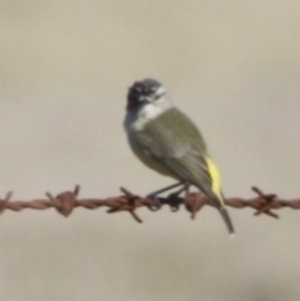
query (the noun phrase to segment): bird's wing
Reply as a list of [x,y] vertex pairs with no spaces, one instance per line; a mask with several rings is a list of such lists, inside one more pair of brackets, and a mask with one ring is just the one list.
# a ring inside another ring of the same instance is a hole
[[196,141],[190,141],[190,135],[187,135],[179,129],[176,130],[166,122],[164,123],[149,124],[144,130],[143,137],[140,141],[145,152],[147,152],[149,156],[159,164],[163,164],[166,169],[178,179],[186,181],[196,186],[205,194],[210,197],[220,196],[220,179],[218,171],[215,165],[205,152],[202,154],[200,149],[198,149],[199,145],[198,140],[203,140],[198,131],[196,135],[193,135]]
[[224,198],[221,189],[221,183],[218,169],[212,160],[208,155],[203,139],[200,133],[193,124],[188,122],[182,123],[174,129],[173,122],[169,122],[165,117],[164,122],[149,123],[144,129],[139,141],[141,147],[148,156],[159,165],[161,164],[174,177],[180,180],[188,182],[198,187],[218,209],[227,227],[229,233],[234,234],[234,229],[229,215],[224,205]]

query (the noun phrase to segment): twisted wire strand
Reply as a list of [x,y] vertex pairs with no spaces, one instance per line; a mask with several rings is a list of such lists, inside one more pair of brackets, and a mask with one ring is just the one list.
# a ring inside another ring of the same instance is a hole
[[[4,199],[0,199],[0,213],[9,210],[17,212],[27,209],[43,210],[53,208],[63,216],[67,217],[77,208],[81,207],[86,209],[93,210],[102,207],[108,208],[107,213],[112,213],[124,211],[130,213],[135,220],[140,223],[142,222],[141,218],[136,214],[137,209],[145,207],[152,211],[157,211],[163,206],[169,206],[173,212],[177,212],[182,204],[188,212],[190,212],[192,218],[206,205],[213,206],[204,196],[199,193],[190,193],[187,189],[183,198],[174,193],[167,196],[158,198],[161,207],[154,199],[142,197],[134,194],[125,188],[121,188],[122,195],[103,199],[97,198],[78,198],[80,190],[80,186],[76,185],[73,191],[67,191],[60,193],[55,196],[48,192],[46,194],[46,198],[36,199],[28,201],[17,200],[12,202],[12,192],[8,192]],[[245,199],[237,197],[229,198],[225,202],[227,206],[237,209],[249,208],[253,208],[255,211],[254,215],[258,215],[265,214],[275,218],[279,218],[278,214],[273,211],[283,208],[300,209],[300,199],[287,200],[278,198],[275,194],[264,194],[258,187],[251,187],[257,196],[251,199]]]

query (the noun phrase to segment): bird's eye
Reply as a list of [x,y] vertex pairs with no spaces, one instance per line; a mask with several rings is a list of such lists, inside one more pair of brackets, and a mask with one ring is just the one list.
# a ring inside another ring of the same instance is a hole
[[142,88],[138,86],[136,87],[134,87],[134,91],[138,93],[141,93],[142,92]]

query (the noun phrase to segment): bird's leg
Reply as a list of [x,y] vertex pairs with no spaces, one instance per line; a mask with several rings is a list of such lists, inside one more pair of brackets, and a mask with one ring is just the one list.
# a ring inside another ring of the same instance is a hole
[[171,185],[155,191],[151,193],[148,195],[146,196],[152,198],[153,197],[158,196],[158,195],[175,188],[181,186],[185,184],[185,182],[178,182],[176,183]]
[[154,207],[158,208],[161,207],[161,203],[158,198],[158,194],[159,195],[165,192],[180,186],[184,185],[184,188],[180,188],[180,190],[176,192],[176,194],[180,193],[186,189],[186,182],[181,181],[171,185],[155,191],[147,195],[146,197],[151,199],[153,200],[158,204]]
[[189,191],[189,188],[191,184],[186,182],[181,182],[183,186],[184,187],[182,187],[178,190],[173,193],[172,194],[172,195],[176,196],[180,195],[183,191],[185,191],[187,195]]

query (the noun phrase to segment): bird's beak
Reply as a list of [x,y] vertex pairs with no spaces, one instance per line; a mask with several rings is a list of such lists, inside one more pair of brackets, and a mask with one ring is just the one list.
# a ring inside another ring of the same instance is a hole
[[139,102],[145,104],[150,103],[151,102],[151,98],[146,96],[142,96],[139,98]]

